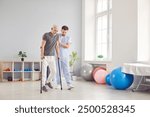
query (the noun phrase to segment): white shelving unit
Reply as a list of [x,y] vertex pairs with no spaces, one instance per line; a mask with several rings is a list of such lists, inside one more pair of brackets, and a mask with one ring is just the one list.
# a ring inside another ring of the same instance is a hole
[[31,81],[38,80],[40,78],[41,68],[41,61],[23,61],[25,62],[17,61],[1,61],[0,64],[0,81],[20,81],[33,80]]

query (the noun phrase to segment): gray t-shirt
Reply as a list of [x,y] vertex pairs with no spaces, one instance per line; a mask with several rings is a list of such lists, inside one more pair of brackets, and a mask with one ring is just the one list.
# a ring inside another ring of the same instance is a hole
[[47,41],[46,42],[44,49],[44,56],[55,56],[55,49],[56,43],[59,38],[59,35],[58,34],[54,35],[50,32],[46,33],[43,35],[43,40]]

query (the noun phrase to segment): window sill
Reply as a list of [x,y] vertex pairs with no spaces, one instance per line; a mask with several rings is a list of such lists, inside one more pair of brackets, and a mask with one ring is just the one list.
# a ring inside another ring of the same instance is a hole
[[95,60],[93,61],[82,61],[86,63],[97,64],[109,64],[113,62],[110,60]]

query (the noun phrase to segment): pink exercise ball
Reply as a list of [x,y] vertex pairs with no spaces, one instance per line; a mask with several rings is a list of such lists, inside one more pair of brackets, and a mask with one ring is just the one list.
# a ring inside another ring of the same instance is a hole
[[93,73],[92,73],[94,77],[95,72],[100,69],[107,70],[105,68],[101,67],[96,67],[95,69],[94,67]]
[[93,73],[93,77],[96,83],[101,84],[105,84],[106,83],[105,78],[108,73],[107,71],[102,68],[99,67],[95,69]]

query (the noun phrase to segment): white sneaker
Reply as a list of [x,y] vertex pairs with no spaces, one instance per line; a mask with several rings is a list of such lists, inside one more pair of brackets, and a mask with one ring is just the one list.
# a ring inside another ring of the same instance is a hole
[[55,89],[61,89],[61,86],[60,85],[56,85]]
[[68,90],[70,90],[75,87],[71,84],[68,85]]

